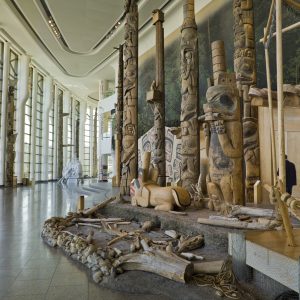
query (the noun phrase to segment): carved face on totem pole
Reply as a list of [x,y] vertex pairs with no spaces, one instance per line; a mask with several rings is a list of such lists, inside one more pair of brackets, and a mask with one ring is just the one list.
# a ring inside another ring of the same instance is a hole
[[220,119],[225,120],[240,120],[240,109],[238,93],[234,85],[235,81],[235,75],[233,74],[227,75],[229,74],[219,74],[218,84],[214,86],[208,88],[206,95],[207,103],[208,104],[204,104],[204,111],[207,115],[207,116],[211,115],[211,121]]

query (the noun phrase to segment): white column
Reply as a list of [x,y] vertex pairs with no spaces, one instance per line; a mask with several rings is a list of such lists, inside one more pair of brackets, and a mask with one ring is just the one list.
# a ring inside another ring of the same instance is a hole
[[19,60],[20,64],[19,83],[18,89],[19,91],[16,108],[16,131],[17,135],[15,148],[16,154],[16,167],[15,165],[17,179],[17,183],[22,183],[24,168],[24,137],[25,115],[25,106],[29,96],[29,86],[28,88],[29,80],[29,67],[30,57],[27,55],[22,55]]
[[86,116],[87,104],[85,101],[80,103],[80,122],[79,141],[79,159],[83,167],[84,163],[84,135]]
[[[65,91],[63,95],[63,113],[68,113],[70,114],[71,110],[70,111],[71,97],[70,91]],[[68,143],[68,121],[70,117],[70,115],[67,116],[63,117],[63,145],[67,145]],[[63,165],[65,166],[68,160],[68,147],[64,147],[63,150]]]
[[1,121],[1,129],[0,134],[1,132],[0,145],[0,186],[4,185],[5,171],[5,158],[6,136],[6,125],[7,105],[8,89],[9,81],[8,83],[9,75],[9,62],[10,46],[8,42],[4,43],[3,64],[2,95],[1,116],[2,116]]
[[58,173],[57,154],[57,132],[58,114],[58,89],[57,85],[55,85],[54,90],[54,97],[55,101],[54,108],[54,138],[53,143],[54,147],[53,160],[53,179],[57,179],[58,177]]
[[31,130],[31,138],[30,165],[30,179],[33,183],[35,180],[35,173],[36,153],[36,114],[37,110],[36,106],[37,98],[37,72],[35,68],[33,68],[33,72],[32,93],[32,109]]
[[47,181],[48,179],[48,159],[49,137],[49,116],[50,112],[53,102],[53,79],[50,77],[46,77],[44,80],[44,89],[43,110],[43,115],[42,136],[42,178],[41,176],[42,181]]
[[93,132],[94,132],[93,128],[94,128],[93,124],[93,120],[94,110],[93,106],[91,106],[90,112],[90,177],[94,176],[93,175],[93,167],[92,167],[94,163],[93,160],[93,153],[94,137]]

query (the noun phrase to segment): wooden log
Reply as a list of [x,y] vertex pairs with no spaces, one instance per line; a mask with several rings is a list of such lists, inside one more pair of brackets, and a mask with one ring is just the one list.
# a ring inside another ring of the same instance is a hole
[[94,223],[109,222],[107,223],[112,222],[121,222],[125,219],[121,218],[99,218],[95,219],[91,218],[76,218],[72,221],[79,222],[83,222]]
[[231,228],[244,229],[251,229],[264,230],[268,230],[270,229],[269,226],[264,225],[256,222],[251,223],[243,221],[233,221],[235,222],[230,221],[218,220],[213,220],[202,218],[198,218],[197,221],[199,223],[207,225],[219,226]]
[[100,209],[104,207],[108,204],[116,199],[116,197],[112,197],[102,202],[95,206],[84,211],[83,210],[83,215],[86,216],[93,214],[95,212]]
[[122,256],[117,259],[114,263],[114,267],[121,266],[123,270],[137,270],[149,272],[154,273],[169,279],[179,282],[183,283],[190,279],[193,273],[193,264],[186,260],[174,254],[159,250],[148,251],[141,253],[133,253]]
[[202,262],[197,262],[193,263],[194,269],[194,274],[218,274],[221,270],[222,267],[224,263],[223,259],[218,261]]
[[241,206],[231,206],[231,210],[230,215],[232,216],[243,215],[247,215],[255,217],[267,217],[271,218],[276,216],[276,212],[272,209],[268,209],[256,208]]
[[80,226],[87,226],[96,228],[101,229],[102,229],[102,226],[89,223],[76,223]]

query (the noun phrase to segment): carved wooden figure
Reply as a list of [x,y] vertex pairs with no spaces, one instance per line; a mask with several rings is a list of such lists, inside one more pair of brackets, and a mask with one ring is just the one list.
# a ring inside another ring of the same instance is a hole
[[256,84],[256,65],[255,44],[254,29],[253,6],[253,0],[233,0],[234,29],[234,68],[236,75],[237,85],[243,100],[244,111],[243,112],[243,125],[244,147],[245,172],[246,176],[245,180],[246,194],[247,201],[253,202],[253,196],[254,184],[260,177],[260,164],[259,155],[253,155],[254,153],[249,148],[249,139],[257,138],[255,142],[252,140],[252,148],[255,143],[255,148],[259,153],[259,143],[257,127],[257,108],[251,107],[251,103],[248,94],[250,86]]
[[14,125],[15,108],[14,103],[14,92],[15,88],[13,82],[13,84],[9,86],[8,96],[7,111],[7,127],[6,148],[6,177],[5,186],[9,187],[13,186],[14,167],[15,155],[15,143],[17,134],[15,134]]
[[124,77],[123,81],[124,95],[123,129],[123,135],[122,144],[123,148],[122,161],[122,170],[121,193],[123,195],[129,195],[129,185],[132,180],[137,177],[138,157],[137,119],[137,109],[138,87],[138,8],[136,0],[125,0],[125,10],[126,14],[125,25],[124,61]]
[[212,43],[213,68],[215,81],[213,86],[209,87],[206,94],[207,104],[204,104],[205,120],[204,128],[207,156],[209,159],[209,174],[207,177],[207,187],[209,196],[214,204],[214,208],[219,208],[220,204],[224,203],[243,204],[243,198],[242,161],[242,126],[240,116],[240,101],[234,73],[227,73],[223,71],[226,67],[224,45],[222,41],[217,41]]
[[181,109],[181,115],[180,119],[181,123],[181,134],[182,146],[181,150],[182,160],[182,168],[181,172],[182,176],[182,186],[191,191],[191,184],[196,184],[199,176],[199,164],[200,154],[199,127],[197,118],[199,113],[198,92],[198,47],[197,28],[195,20],[194,5],[194,0],[184,0],[184,21],[181,30],[181,92],[182,96]]
[[123,45],[119,45],[119,48],[117,48],[119,52],[118,76],[117,96],[116,113],[115,138],[115,148],[116,170],[116,180],[115,182],[116,186],[120,186],[121,170],[121,156],[122,152],[121,148],[122,136],[123,114],[123,82],[124,72],[123,49]]
[[164,30],[163,28],[164,16],[163,12],[159,10],[154,10],[152,18],[153,23],[156,27],[156,78],[153,82],[151,87],[151,91],[147,92],[147,101],[153,105],[154,119],[154,132],[153,143],[152,147],[154,155],[153,163],[157,166],[159,173],[159,177],[158,182],[160,186],[165,186],[166,182],[166,168],[165,145],[165,98],[164,75]]
[[166,211],[170,211],[177,207],[183,208],[190,205],[191,201],[190,196],[187,190],[181,187],[160,187],[157,182],[158,178],[158,169],[150,165],[151,152],[145,152],[143,159],[143,167],[140,171],[141,174],[139,180],[135,179],[133,183],[134,186],[132,190],[132,205],[146,207],[155,207],[156,210]]

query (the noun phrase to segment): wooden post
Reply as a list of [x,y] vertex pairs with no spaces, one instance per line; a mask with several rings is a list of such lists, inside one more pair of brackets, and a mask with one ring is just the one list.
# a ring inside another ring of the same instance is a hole
[[138,158],[138,143],[137,120],[138,111],[137,107],[138,93],[138,8],[136,0],[126,0],[125,5],[125,11],[126,15],[125,20],[124,66],[124,76],[123,80],[124,96],[123,133],[122,145],[123,150],[122,159],[122,170],[121,195],[130,195],[130,182],[135,178],[137,178]]
[[153,161],[154,165],[158,167],[159,177],[158,182],[160,186],[166,186],[166,169],[165,146],[165,101],[164,58],[164,28],[163,30],[164,15],[162,11],[158,10],[154,10],[152,16],[152,21],[156,28],[156,78],[151,87],[151,91],[147,93],[147,102],[154,106],[153,113],[154,111],[154,134],[152,147],[153,153]]
[[275,185],[277,176],[277,164],[275,140],[274,120],[273,115],[273,106],[272,97],[271,78],[270,69],[269,56],[269,52],[267,47],[265,44],[265,62],[266,66],[267,84],[268,94],[269,114],[270,128],[271,146],[272,166],[272,184]]
[[256,205],[260,203],[261,201],[262,189],[262,185],[260,180],[258,180],[254,185],[254,204]]
[[[278,137],[279,145],[278,143],[279,155],[279,180],[280,192],[283,194],[286,190],[286,176],[285,153],[285,144],[284,121],[284,109],[283,86],[283,69],[282,46],[282,0],[276,0],[276,33],[277,31],[276,40],[276,55],[277,77],[277,82],[278,122]],[[295,246],[295,243],[293,235],[292,228],[289,218],[288,214],[288,210],[285,204],[279,199],[278,199],[280,211],[283,219],[283,223],[287,234],[288,241],[290,246]]]
[[84,209],[85,199],[83,195],[82,194],[79,198],[77,206],[77,210],[79,211],[83,211]]
[[199,112],[198,90],[199,76],[197,26],[195,21],[194,0],[185,0],[183,9],[184,11],[184,20],[181,29],[181,43],[180,47],[181,51],[181,93],[182,97],[181,106],[181,115],[180,119],[181,123],[181,142],[182,168],[181,172],[182,176],[182,186],[188,190],[191,190],[191,184],[197,184],[199,175],[200,147],[198,118]]
[[119,48],[117,48],[119,52],[118,78],[117,96],[116,113],[116,120],[115,143],[115,155],[116,173],[115,184],[118,188],[120,186],[121,172],[121,154],[122,150],[121,149],[122,135],[123,113],[123,82],[124,72],[123,49],[123,45],[119,45]]
[[254,29],[253,6],[253,0],[242,1],[238,0],[234,0],[233,3],[234,27],[234,70],[236,74],[237,85],[243,102],[243,143],[244,149],[245,175],[246,201],[253,202],[254,192],[254,184],[260,177],[260,168],[259,147],[257,111],[257,108],[251,107],[251,103],[248,94],[250,85],[256,85],[256,59],[255,46]]

